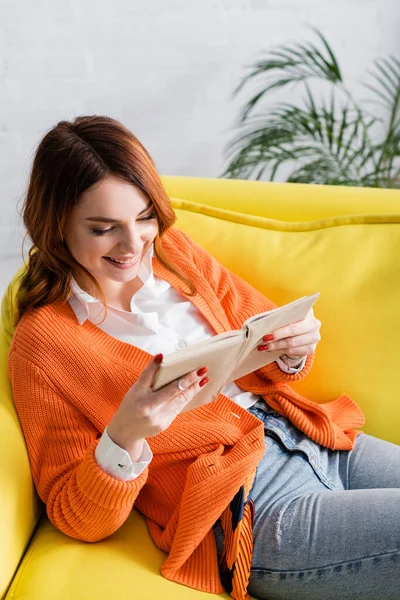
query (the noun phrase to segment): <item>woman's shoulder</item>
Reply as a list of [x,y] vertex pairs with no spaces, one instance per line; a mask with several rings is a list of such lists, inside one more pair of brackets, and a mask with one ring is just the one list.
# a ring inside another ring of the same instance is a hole
[[68,302],[59,302],[28,310],[19,320],[14,330],[10,345],[10,354],[17,352],[30,358],[33,363],[38,356],[42,362],[43,356],[47,355],[50,357],[59,352],[60,346],[65,348],[65,341],[73,337],[74,319],[74,314]]
[[68,300],[62,302],[60,301],[36,308],[32,308],[26,311],[19,320],[15,329],[15,333],[19,332],[20,335],[27,333],[33,330],[38,331],[43,330],[47,332],[58,327],[59,323],[70,319],[71,311]]
[[195,243],[194,240],[185,232],[175,226],[172,226],[165,232],[162,238],[162,243],[165,248],[172,248],[178,246],[182,246],[186,248],[194,247]]
[[213,259],[209,252],[184,231],[174,226],[166,231],[162,238],[162,244],[164,249],[176,257],[180,257],[181,262],[188,262],[193,263],[198,267],[202,267],[204,263],[208,263],[213,261]]

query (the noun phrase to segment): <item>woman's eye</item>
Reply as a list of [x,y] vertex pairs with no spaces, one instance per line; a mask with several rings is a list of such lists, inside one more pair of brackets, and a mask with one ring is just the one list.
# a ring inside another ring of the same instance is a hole
[[155,214],[153,213],[150,214],[150,215],[139,220],[145,221],[148,221],[155,218]]
[[105,234],[109,232],[113,229],[114,229],[112,226],[111,228],[105,229],[92,229],[92,234],[100,236]]
[[[92,229],[91,232],[93,235],[100,236],[108,233],[114,229],[116,227],[111,227],[107,229]],[[156,215],[152,212],[149,216],[139,219],[141,221],[148,221],[155,218]]]

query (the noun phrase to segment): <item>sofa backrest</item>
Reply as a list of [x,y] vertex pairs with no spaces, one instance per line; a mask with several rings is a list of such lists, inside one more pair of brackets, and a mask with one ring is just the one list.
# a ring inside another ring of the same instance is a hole
[[[398,365],[397,336],[400,329],[399,293],[400,253],[400,192],[335,187],[170,177],[163,179],[178,215],[177,225],[219,260],[280,305],[318,290],[322,294],[315,306],[315,314],[322,322],[322,337],[313,369],[307,378],[293,387],[316,402],[324,402],[346,392],[364,409],[367,421],[364,431],[400,443],[400,381],[397,375]],[[0,514],[0,598],[11,578],[43,508],[34,491],[24,441],[13,405],[7,366],[8,349],[14,326],[15,298],[23,266],[16,275],[3,297],[0,330],[0,429],[2,451],[0,455],[0,483],[2,491],[2,510]]]

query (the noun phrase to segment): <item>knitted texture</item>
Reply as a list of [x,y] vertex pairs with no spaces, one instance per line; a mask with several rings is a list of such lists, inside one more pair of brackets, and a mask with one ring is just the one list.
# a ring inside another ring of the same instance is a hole
[[[48,516],[55,526],[71,537],[90,542],[99,541],[109,536],[123,524],[134,505],[144,515],[153,540],[168,556],[160,571],[170,580],[204,591],[220,593],[224,590],[221,581],[212,526],[223,513],[226,517],[231,501],[240,497],[242,506],[252,507],[248,499],[249,486],[264,452],[263,423],[221,393],[214,402],[178,416],[167,430],[147,440],[154,456],[148,468],[135,480],[126,482],[111,477],[98,466],[94,454],[99,438],[124,397],[152,356],[139,348],[112,337],[87,320],[80,326],[69,304],[59,302],[26,312],[17,325],[11,344],[8,364],[15,405],[26,441],[34,482],[40,497],[46,504]],[[173,262],[193,280],[198,291],[195,297],[187,297],[181,280],[154,259],[154,274],[167,281],[194,303],[217,333],[241,327],[246,318],[276,306],[237,276],[226,269],[181,231],[172,228],[162,237],[165,252]],[[343,396],[324,405],[318,405],[295,393],[289,384],[306,376],[315,358],[310,354],[302,371],[293,375],[286,374],[274,363],[235,381],[244,390],[262,395],[273,409],[286,416],[313,440],[331,449],[350,449],[364,419],[360,410],[350,398]],[[232,520],[232,540],[226,554],[227,569],[237,557],[240,545],[248,544],[247,563],[251,558],[249,532],[243,524],[240,539],[234,536]]]

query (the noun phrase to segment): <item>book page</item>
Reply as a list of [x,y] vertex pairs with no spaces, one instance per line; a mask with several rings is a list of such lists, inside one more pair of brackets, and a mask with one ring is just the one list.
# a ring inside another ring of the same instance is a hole
[[215,400],[237,361],[245,341],[244,330],[233,330],[213,337],[194,345],[166,355],[164,358],[152,387],[155,391],[175,380],[179,379],[193,370],[206,366],[208,367],[207,375],[210,381],[185,407],[182,413]]
[[271,352],[260,352],[256,349],[263,343],[262,338],[269,333],[279,328],[304,319],[320,294],[317,293],[311,296],[306,296],[286,305],[252,317],[245,322],[243,327],[247,327],[248,329],[245,343],[242,348],[242,352],[235,367],[229,376],[228,383],[275,361],[282,354],[282,350],[278,350]]

